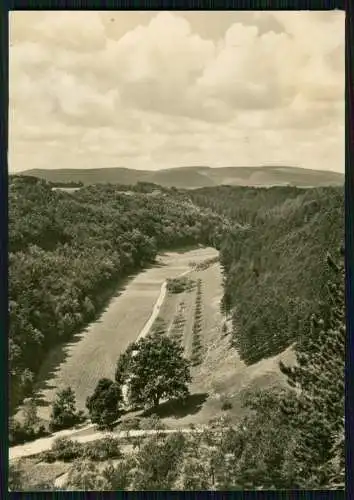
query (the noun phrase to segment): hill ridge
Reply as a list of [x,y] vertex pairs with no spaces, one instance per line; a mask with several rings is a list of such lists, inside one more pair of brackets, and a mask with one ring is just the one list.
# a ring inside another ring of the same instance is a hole
[[113,167],[82,169],[55,169],[51,170],[41,169],[31,169],[20,172],[15,175],[34,176],[54,183],[73,182],[81,182],[85,185],[106,183],[131,185],[141,182],[153,183],[165,187],[172,187],[188,189],[222,185],[245,186],[262,186],[285,185],[304,187],[312,187],[344,184],[344,174],[338,172],[308,169],[301,167],[274,165],[264,165],[266,166],[241,167],[232,167],[186,166],[149,171],[145,170],[130,169],[126,167]]

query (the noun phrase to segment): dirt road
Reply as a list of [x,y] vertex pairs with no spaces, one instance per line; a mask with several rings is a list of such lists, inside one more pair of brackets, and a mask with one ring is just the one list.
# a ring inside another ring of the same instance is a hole
[[81,443],[85,443],[90,442],[107,437],[121,438],[138,437],[144,437],[159,434],[171,434],[179,432],[185,433],[198,432],[202,432],[204,428],[193,429],[189,428],[185,429],[151,430],[132,430],[122,431],[114,433],[110,432],[106,432],[94,431],[90,434],[82,436],[74,435],[93,426],[88,426],[78,431],[63,431],[56,433],[51,436],[46,438],[42,438],[26,444],[12,447],[9,450],[9,461],[32,456],[50,449],[54,441],[59,437],[67,437],[74,441]]

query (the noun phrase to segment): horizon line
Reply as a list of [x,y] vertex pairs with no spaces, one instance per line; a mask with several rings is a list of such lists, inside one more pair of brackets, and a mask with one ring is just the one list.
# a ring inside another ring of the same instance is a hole
[[151,173],[155,172],[182,169],[191,169],[195,168],[208,169],[216,169],[234,168],[232,169],[245,168],[253,169],[260,168],[264,169],[271,168],[280,168],[304,170],[316,172],[325,172],[345,175],[345,171],[342,172],[331,170],[316,169],[293,165],[269,164],[264,165],[246,165],[248,166],[240,165],[231,165],[219,166],[197,165],[179,166],[164,168],[149,169],[120,166],[114,167],[93,167],[85,168],[65,167],[61,167],[53,169],[42,167],[37,167],[24,170],[14,171],[8,170],[9,175],[23,174],[27,172],[36,171],[47,171],[49,172],[70,170],[81,171],[108,170],[119,170],[117,169]]

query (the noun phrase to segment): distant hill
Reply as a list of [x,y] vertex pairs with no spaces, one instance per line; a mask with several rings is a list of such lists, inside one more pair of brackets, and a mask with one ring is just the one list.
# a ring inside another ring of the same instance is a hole
[[331,185],[344,185],[344,175],[336,172],[305,169],[297,167],[283,166],[237,167],[212,168],[203,166],[199,167],[193,166],[152,171],[121,168],[71,169],[56,169],[52,170],[34,169],[21,172],[21,175],[38,177],[56,183],[81,182],[85,185],[102,183],[123,184],[132,185],[138,182],[146,182],[158,184],[165,187],[172,187],[189,189],[193,188],[208,187],[219,185],[260,186],[288,185],[302,187],[313,187]]

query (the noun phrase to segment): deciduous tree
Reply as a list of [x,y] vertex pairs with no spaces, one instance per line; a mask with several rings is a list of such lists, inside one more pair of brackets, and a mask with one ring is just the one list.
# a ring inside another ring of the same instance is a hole
[[119,385],[111,380],[104,378],[99,381],[93,394],[93,395],[87,398],[86,406],[88,409],[90,417],[92,422],[98,424],[99,427],[110,427],[117,419],[120,413],[120,406],[122,402],[122,392]]
[[187,360],[183,357],[183,349],[177,339],[153,333],[137,342],[131,364],[130,371],[129,388],[130,398],[133,403],[142,403],[151,406],[157,406],[161,399],[166,399],[184,397],[188,396],[188,384],[191,380],[189,364]]
[[55,399],[52,405],[52,410],[51,414],[50,427],[52,431],[54,431],[71,427],[79,422],[81,418],[81,414],[77,411],[76,404],[76,399],[75,394],[71,387],[68,387],[64,389],[57,392]]

